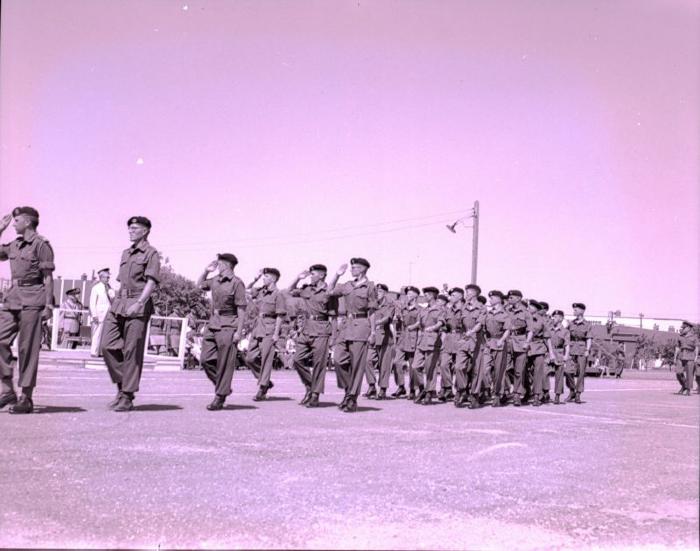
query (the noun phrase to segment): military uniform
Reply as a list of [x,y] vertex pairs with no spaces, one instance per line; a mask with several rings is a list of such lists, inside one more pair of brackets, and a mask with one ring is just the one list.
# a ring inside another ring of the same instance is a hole
[[685,392],[686,394],[690,395],[693,383],[695,366],[695,362],[698,356],[698,351],[699,341],[691,326],[684,325],[678,336],[676,341],[677,359],[675,368],[677,377],[681,385],[681,393]]
[[442,388],[440,398],[446,400],[451,399],[453,385],[459,389],[457,369],[457,357],[459,346],[459,342],[464,333],[464,329],[462,325],[462,310],[465,304],[463,300],[448,304],[445,308],[444,314],[445,318],[445,323],[443,327],[442,342],[440,357],[440,375]]
[[[413,304],[401,306],[397,312],[397,318],[400,328],[400,335],[396,346],[397,352],[394,361],[394,367],[395,381],[399,389],[397,396],[401,395],[401,390],[405,388],[405,379],[404,366],[408,365],[410,371],[410,366],[413,361],[418,343],[419,329],[408,330],[407,327],[417,324],[421,310],[415,302]],[[409,370],[409,379],[413,390],[413,383]]]
[[[300,289],[295,289],[290,292],[293,297],[297,297],[303,300],[304,310],[304,316],[295,343],[295,351],[293,361],[293,365],[308,393],[323,394],[325,386],[325,376],[327,368],[329,343],[332,332],[332,327],[330,319],[332,299],[328,292],[328,285],[323,281],[319,281],[316,285],[306,284]],[[311,368],[307,367],[310,360]]]
[[[564,385],[564,374],[566,349],[570,344],[570,338],[568,329],[561,324],[555,324],[550,327],[550,336],[555,357],[554,363],[555,367],[555,402],[559,404],[559,396],[563,393]],[[575,389],[569,388],[571,392]]]
[[244,309],[247,305],[245,286],[241,279],[232,274],[220,274],[215,277],[204,281],[199,287],[206,291],[211,291],[211,315],[203,335],[201,354],[200,362],[208,379],[214,384],[216,396],[222,401],[231,394],[232,378],[237,366],[237,343],[234,338],[239,322],[239,316],[245,315]]
[[532,315],[519,303],[514,306],[506,307],[511,319],[511,332],[508,343],[508,368],[511,368],[513,372],[513,392],[516,405],[526,394],[526,365],[528,352],[526,347],[527,335],[532,329]]
[[436,302],[422,309],[419,318],[421,332],[411,370],[411,374],[414,386],[417,386],[421,393],[419,400],[426,399],[430,401],[435,393],[437,381],[437,364],[440,356],[441,340],[440,328],[432,331],[426,331],[426,327],[445,324],[445,309]]
[[461,329],[458,334],[455,374],[456,385],[458,392],[462,394],[462,398],[468,393],[476,398],[485,387],[488,381],[485,370],[478,370],[476,362],[479,334],[485,320],[486,310],[478,301],[474,300],[466,304],[461,311]]
[[138,391],[143,367],[146,333],[149,320],[154,310],[151,297],[131,315],[126,312],[130,307],[137,303],[149,279],[158,283],[160,279],[160,262],[158,251],[146,241],[142,240],[122,252],[117,280],[120,284],[120,288],[111,304],[104,322],[100,347],[112,381],[128,399],[133,399],[133,394]]
[[[13,384],[13,368],[17,362],[19,373],[18,385],[23,389],[23,394],[29,404],[28,411],[34,409],[31,401],[33,390],[36,384],[42,333],[42,313],[47,305],[51,305],[52,297],[47,297],[47,290],[44,284],[44,278],[55,270],[53,250],[47,239],[35,233],[25,237],[19,236],[14,241],[0,246],[0,261],[10,260],[12,285],[5,295],[3,307],[0,311],[0,376],[2,384],[2,393],[0,397],[0,407],[17,402]],[[16,336],[18,339],[18,358],[14,358],[10,347]]]
[[[506,343],[501,341],[505,333],[511,329],[511,317],[500,304],[485,314],[483,323],[484,339],[480,370],[487,370],[492,373],[494,401],[494,405],[499,405],[505,392],[506,350]],[[480,373],[479,377],[484,378]]]
[[286,316],[286,301],[280,291],[276,288],[271,289],[266,286],[255,289],[252,293],[252,296],[258,307],[258,313],[256,321],[250,335],[249,345],[245,359],[246,364],[253,373],[257,380],[259,390],[264,393],[272,386],[271,375],[275,354],[273,338],[278,316]]
[[549,354],[547,344],[551,337],[549,323],[549,319],[542,314],[537,313],[532,316],[531,332],[532,330],[532,339],[527,350],[528,362],[528,371],[532,371],[532,392],[534,396],[534,405],[540,405],[544,392],[544,380],[547,375],[545,356]]
[[592,338],[592,324],[588,321],[584,319],[575,319],[569,323],[568,328],[570,336],[570,361],[566,371],[567,382],[567,386],[572,389],[575,394],[572,398],[580,399],[580,395],[584,390],[584,384],[587,361],[587,340]]
[[381,302],[377,301],[377,308],[374,313],[375,332],[374,341],[369,344],[368,348],[366,369],[368,382],[370,385],[374,384],[374,371],[378,368],[380,395],[383,399],[389,384],[394,353],[394,337],[391,331],[391,325],[396,313],[395,302],[385,295]]

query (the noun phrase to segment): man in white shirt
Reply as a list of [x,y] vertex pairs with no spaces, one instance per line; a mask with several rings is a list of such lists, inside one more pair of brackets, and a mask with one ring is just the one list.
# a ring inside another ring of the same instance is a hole
[[100,356],[100,343],[104,321],[115,293],[109,284],[110,274],[109,268],[105,268],[98,271],[99,280],[92,288],[90,295],[89,307],[91,318],[92,335],[91,342],[91,354],[94,358]]

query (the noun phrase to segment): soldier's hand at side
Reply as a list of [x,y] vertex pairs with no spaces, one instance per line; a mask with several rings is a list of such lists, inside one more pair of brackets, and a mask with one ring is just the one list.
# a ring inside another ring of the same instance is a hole
[[238,331],[236,331],[233,336],[233,341],[234,343],[238,343],[241,339],[241,333]]
[[348,266],[349,265],[345,263],[340,266],[336,272],[336,273],[338,276],[342,276],[347,270]]
[[42,320],[46,321],[52,319],[53,309],[51,306],[46,306],[43,310],[41,316]]
[[13,218],[12,214],[5,214],[0,221],[0,231],[4,231],[9,225],[11,222]]

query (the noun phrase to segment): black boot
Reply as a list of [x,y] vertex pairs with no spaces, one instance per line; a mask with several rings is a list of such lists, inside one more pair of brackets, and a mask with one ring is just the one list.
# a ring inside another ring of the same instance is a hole
[[311,397],[311,390],[307,388],[304,398],[298,403],[301,405],[307,405]]
[[373,399],[376,398],[377,394],[376,386],[373,384],[371,384],[368,390],[363,396],[369,399]]
[[225,401],[225,397],[217,395],[211,403],[206,406],[206,409],[210,411],[215,411],[222,410],[224,406]]
[[262,401],[266,400],[267,396],[267,388],[269,387],[264,386],[259,387],[259,388],[257,393],[253,399],[255,401]]
[[574,391],[570,391],[570,394],[567,396],[566,401],[567,402],[571,402],[575,401],[576,397],[576,392]]
[[555,398],[553,403],[556,405],[560,405],[561,403],[560,398],[560,394],[555,394]]
[[433,403],[433,399],[436,397],[434,392],[433,391],[430,391],[426,392],[421,402],[422,405],[430,405]]
[[118,384],[118,390],[114,399],[108,404],[108,409],[112,409],[117,406],[121,398],[122,393],[121,388],[121,384]]
[[575,399],[575,403],[579,404],[583,403],[581,401],[580,393],[576,393]]
[[121,397],[118,404],[113,408],[113,411],[118,412],[127,412],[132,410],[134,406],[133,405],[133,401],[131,395],[127,393],[122,393]]
[[469,400],[469,406],[467,406],[471,409],[478,409],[480,405],[478,399],[476,395],[470,395]]
[[31,399],[22,394],[16,404],[12,405],[9,409],[9,414],[28,414],[33,412],[33,403]]
[[445,390],[445,394],[444,396],[445,400],[443,401],[450,401],[454,400],[455,396],[455,394],[453,392],[451,387],[446,389]]
[[416,403],[421,403],[425,397],[426,393],[423,387],[419,387],[419,390],[417,395],[414,401]]
[[11,392],[6,392],[0,396],[0,409],[1,409],[8,405],[13,405],[17,403],[17,394],[13,391]]
[[380,388],[379,392],[376,397],[377,400],[386,400],[387,398],[386,393],[386,389],[382,388]]
[[347,404],[350,399],[350,397],[349,393],[346,393],[343,399],[339,405],[338,406],[341,410],[345,408]]
[[319,394],[317,393],[311,393],[310,397],[306,405],[307,408],[315,408],[319,407]]
[[345,406],[341,411],[349,413],[353,412],[357,412],[357,402],[354,396],[349,396],[349,398]]
[[394,398],[399,398],[403,397],[407,395],[407,392],[404,386],[399,386],[397,390],[393,393],[390,395]]

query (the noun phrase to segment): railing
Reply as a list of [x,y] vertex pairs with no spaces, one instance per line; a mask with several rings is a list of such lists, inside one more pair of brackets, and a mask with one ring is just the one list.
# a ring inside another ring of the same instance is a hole
[[177,358],[182,369],[184,364],[186,345],[186,338],[188,331],[188,323],[186,318],[157,316],[152,316],[148,326],[146,338],[146,347],[145,356],[153,358]]
[[73,310],[58,308],[53,310],[53,316],[51,320],[51,350],[65,352],[89,349],[92,337],[92,328],[90,324],[90,314],[89,310]]

